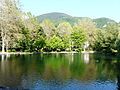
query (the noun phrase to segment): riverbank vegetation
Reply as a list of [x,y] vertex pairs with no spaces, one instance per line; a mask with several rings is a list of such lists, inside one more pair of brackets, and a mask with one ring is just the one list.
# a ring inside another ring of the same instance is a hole
[[79,52],[83,50],[103,52],[105,53],[109,53],[120,52],[120,23],[108,23],[104,26],[102,28],[98,28],[96,23],[92,20],[87,18],[81,19],[79,20],[73,25],[68,22],[64,21],[56,25],[50,20],[46,18],[46,19],[41,22],[38,21],[37,17],[33,16],[30,12],[28,13],[21,11],[19,3],[15,0],[1,0],[0,3],[0,31],[1,35],[0,42],[1,40],[1,45],[0,47],[2,52],[8,51],[11,52],[38,52],[63,51],[77,51]]

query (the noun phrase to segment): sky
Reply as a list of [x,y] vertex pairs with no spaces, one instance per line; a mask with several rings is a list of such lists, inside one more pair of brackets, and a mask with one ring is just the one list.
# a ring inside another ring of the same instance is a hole
[[59,12],[68,14],[72,16],[83,17],[97,18],[104,17],[110,18],[118,22],[120,22],[120,0],[20,0],[20,3],[23,11],[27,12],[31,12],[32,14],[36,16],[47,13],[55,12]]

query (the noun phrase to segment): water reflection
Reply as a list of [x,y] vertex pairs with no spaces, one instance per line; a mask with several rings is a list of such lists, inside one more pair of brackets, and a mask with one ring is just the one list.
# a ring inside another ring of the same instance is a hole
[[117,76],[117,87],[118,85],[117,89],[120,90],[120,64],[119,61],[116,65],[117,70],[116,68]]
[[87,65],[89,62],[89,54],[90,53],[87,52],[83,53],[84,59],[84,61]]
[[117,57],[110,57],[86,53],[82,54],[76,54],[70,53],[68,54],[48,54],[28,55],[17,55],[5,56],[1,56],[0,65],[0,86],[12,87],[19,88],[37,90],[46,90],[50,89],[59,90],[72,90],[77,89],[79,88],[81,90],[97,90],[95,89],[102,90],[116,90],[116,89],[120,90],[120,67],[119,58]]

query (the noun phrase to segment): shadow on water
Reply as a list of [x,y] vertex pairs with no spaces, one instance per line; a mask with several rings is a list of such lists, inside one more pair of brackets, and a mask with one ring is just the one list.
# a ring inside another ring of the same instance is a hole
[[5,56],[5,55],[0,56],[0,90],[1,90],[1,88],[5,89],[5,88],[9,90],[11,88],[25,89],[36,90],[49,90],[47,89],[54,90],[75,90],[73,89],[82,90],[116,90],[116,89],[120,90],[120,61],[119,56],[113,56],[96,54],[83,53],[85,54],[75,53],[61,54],[55,53],[57,54],[43,54],[23,55],[10,55]]
[[118,85],[117,89],[120,90],[120,62],[117,62],[116,65],[117,78],[117,87]]

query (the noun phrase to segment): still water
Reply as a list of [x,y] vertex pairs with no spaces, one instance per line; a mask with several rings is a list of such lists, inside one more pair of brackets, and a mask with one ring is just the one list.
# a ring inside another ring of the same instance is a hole
[[87,54],[89,53],[83,54],[76,54],[70,53],[68,54],[43,54],[23,55],[16,55],[0,56],[0,90],[2,90],[2,88],[6,88],[12,90],[18,89],[21,90],[120,90],[120,57],[115,57],[102,55],[96,54]]

